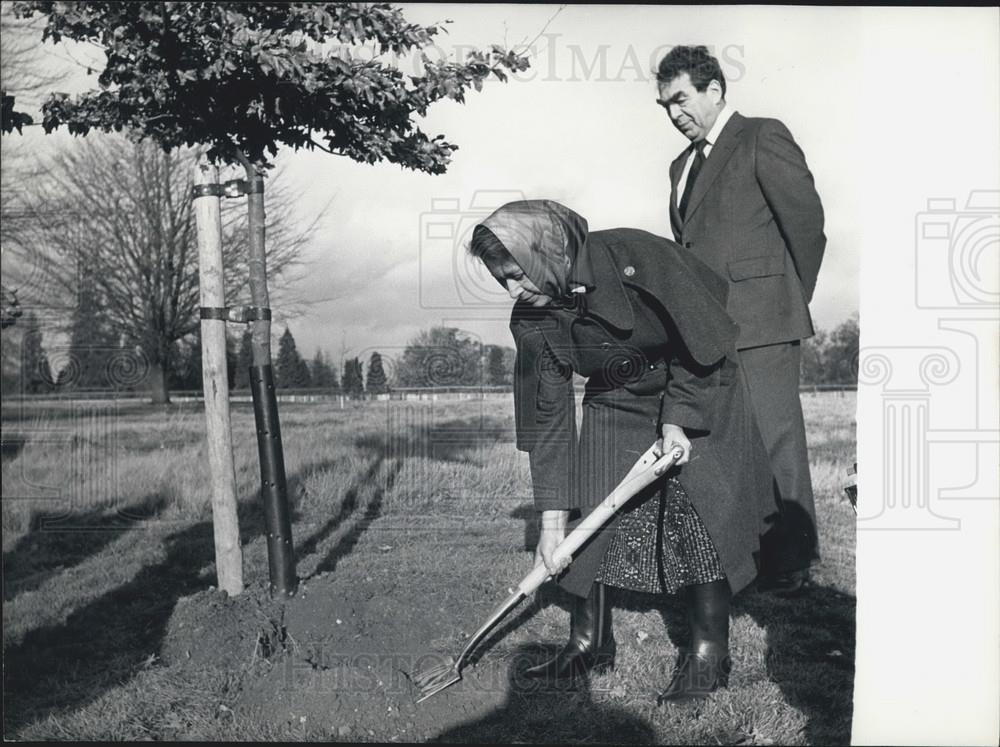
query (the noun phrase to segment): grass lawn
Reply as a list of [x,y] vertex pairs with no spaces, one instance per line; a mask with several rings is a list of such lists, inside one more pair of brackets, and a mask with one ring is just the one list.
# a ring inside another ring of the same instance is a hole
[[[3,412],[4,732],[9,739],[142,739],[636,743],[761,744],[845,744],[850,738],[854,661],[854,515],[841,490],[855,455],[854,393],[803,394],[823,560],[814,572],[815,588],[805,597],[786,601],[746,592],[735,599],[732,638],[734,670],[730,686],[699,706],[656,708],[654,693],[665,684],[684,633],[682,606],[674,599],[616,591],[613,598],[618,667],[571,692],[528,692],[516,678],[520,669],[566,638],[566,599],[546,586],[492,637],[461,683],[416,707],[400,677],[423,653],[457,653],[466,637],[530,566],[534,527],[526,456],[514,450],[510,400],[281,405],[300,592],[284,606],[266,599],[267,562],[252,411],[240,404],[233,411],[246,593],[235,600],[210,590],[215,574],[202,412],[194,405],[159,408],[131,403],[5,404]],[[344,673],[370,678],[346,684],[330,679]]]

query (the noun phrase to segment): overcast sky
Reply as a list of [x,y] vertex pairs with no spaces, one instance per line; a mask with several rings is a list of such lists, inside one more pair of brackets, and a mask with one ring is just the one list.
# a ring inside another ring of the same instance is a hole
[[[306,356],[321,346],[339,360],[344,352],[366,358],[375,349],[392,359],[419,329],[442,323],[467,329],[488,344],[512,344],[506,323],[511,301],[463,253],[472,224],[509,198],[546,198],[561,201],[587,218],[592,229],[633,226],[669,237],[667,165],[688,144],[655,101],[654,67],[671,45],[705,43],[718,55],[728,82],[727,105],[749,116],[780,117],[805,152],[826,212],[827,249],[811,308],[817,328],[831,329],[859,309],[859,263],[864,219],[871,219],[872,136],[885,140],[874,152],[890,149],[904,125],[914,137],[917,124],[929,133],[918,138],[946,159],[955,134],[927,116],[920,96],[902,95],[898,82],[915,71],[931,45],[948,60],[976,43],[969,33],[996,34],[981,22],[983,10],[756,7],[559,6],[507,5],[407,5],[408,19],[425,24],[453,20],[428,53],[433,58],[462,56],[471,47],[531,44],[532,68],[504,83],[492,81],[463,105],[445,100],[433,106],[423,128],[460,146],[446,175],[425,175],[389,165],[366,165],[320,152],[283,152],[278,159],[294,186],[304,190],[296,218],[304,222],[321,213],[320,228],[305,257],[307,263],[297,293],[305,302],[298,317],[275,303],[276,334],[288,323]],[[95,49],[63,44],[53,50],[52,64],[68,70],[63,89],[73,93],[97,85],[80,64],[62,64],[58,59],[101,60]],[[43,150],[72,145],[65,132],[49,138],[35,126],[26,131],[25,144]],[[902,52],[896,68],[874,69],[864,61],[889,43]],[[899,187],[915,186],[922,197],[927,188],[899,173]],[[405,72],[419,73],[417,62],[399,61]]]
[[467,328],[488,343],[511,344],[505,321],[510,307],[496,285],[464,260],[462,248],[477,217],[503,201],[520,197],[557,199],[586,217],[592,229],[630,226],[669,236],[667,165],[688,143],[654,102],[657,92],[651,70],[672,45],[704,42],[719,55],[729,86],[728,105],[747,115],[777,117],[786,123],[805,152],[827,212],[828,249],[812,308],[816,325],[830,329],[858,309],[858,237],[851,180],[857,166],[850,158],[863,134],[847,102],[863,78],[857,59],[861,11],[779,8],[566,7],[556,15],[557,6],[428,6],[408,6],[407,15],[418,22],[454,21],[430,56],[461,53],[461,46],[533,42],[532,68],[506,84],[493,82],[461,105],[443,101],[432,109],[424,128],[461,146],[446,175],[428,176],[385,165],[373,167],[322,154],[299,153],[286,158],[292,176],[311,186],[304,213],[327,206],[300,295],[312,303],[290,324],[302,349],[326,348],[337,357],[343,340],[353,355],[375,348],[391,355],[421,328],[440,323]]

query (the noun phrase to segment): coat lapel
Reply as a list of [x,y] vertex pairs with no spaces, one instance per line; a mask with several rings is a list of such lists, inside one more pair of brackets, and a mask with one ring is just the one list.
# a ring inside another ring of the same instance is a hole
[[[641,289],[660,303],[676,327],[680,337],[692,358],[701,365],[712,365],[726,355],[737,338],[738,328],[726,311],[728,283],[676,243],[650,234],[623,237],[623,242],[608,241],[609,251],[616,265],[625,265],[631,268],[631,275],[625,277],[623,284]],[[633,243],[646,245],[639,249],[629,247]]]
[[692,191],[683,223],[687,223],[697,209],[713,182],[719,175],[738,144],[738,135],[744,127],[743,118],[739,113],[734,113],[721,132],[717,142],[712,148],[711,152],[701,169]]
[[593,287],[584,297],[587,313],[597,316],[619,330],[627,331],[634,327],[634,312],[622,282],[624,267],[619,268],[611,254],[607,245],[600,237],[589,234],[585,248],[593,276]]
[[669,174],[671,185],[669,201],[669,212],[671,227],[673,233],[676,240],[680,240],[682,224],[681,217],[677,205],[678,184],[683,170],[684,164],[690,152],[690,148],[686,148],[671,164],[669,170]]

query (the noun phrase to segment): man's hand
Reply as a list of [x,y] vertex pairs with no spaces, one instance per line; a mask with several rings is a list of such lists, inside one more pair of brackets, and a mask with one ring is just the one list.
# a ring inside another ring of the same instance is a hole
[[[692,447],[691,443],[680,426],[664,423],[661,427],[661,437],[657,440],[654,452],[658,458],[664,454],[668,454],[678,447],[682,449],[682,456],[677,461],[674,466],[681,466],[689,462]],[[656,473],[661,475],[666,468],[659,468]]]
[[565,510],[542,511],[541,520],[541,530],[535,557],[535,564],[543,563],[551,576],[556,577],[570,564],[571,557],[562,558],[558,563],[554,561],[553,554],[555,550],[565,537],[569,511]]

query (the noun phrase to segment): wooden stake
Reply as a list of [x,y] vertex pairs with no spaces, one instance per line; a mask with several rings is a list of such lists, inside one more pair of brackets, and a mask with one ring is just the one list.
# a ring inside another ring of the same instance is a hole
[[[212,496],[213,521],[218,587],[233,596],[243,592],[242,550],[240,546],[226,355],[226,322],[221,319],[201,319],[203,385],[206,416],[206,434]],[[225,308],[221,237],[222,233],[219,195],[194,196],[199,259],[200,303],[202,307]],[[218,170],[206,161],[200,161],[194,168],[194,185],[213,185],[218,183]]]

